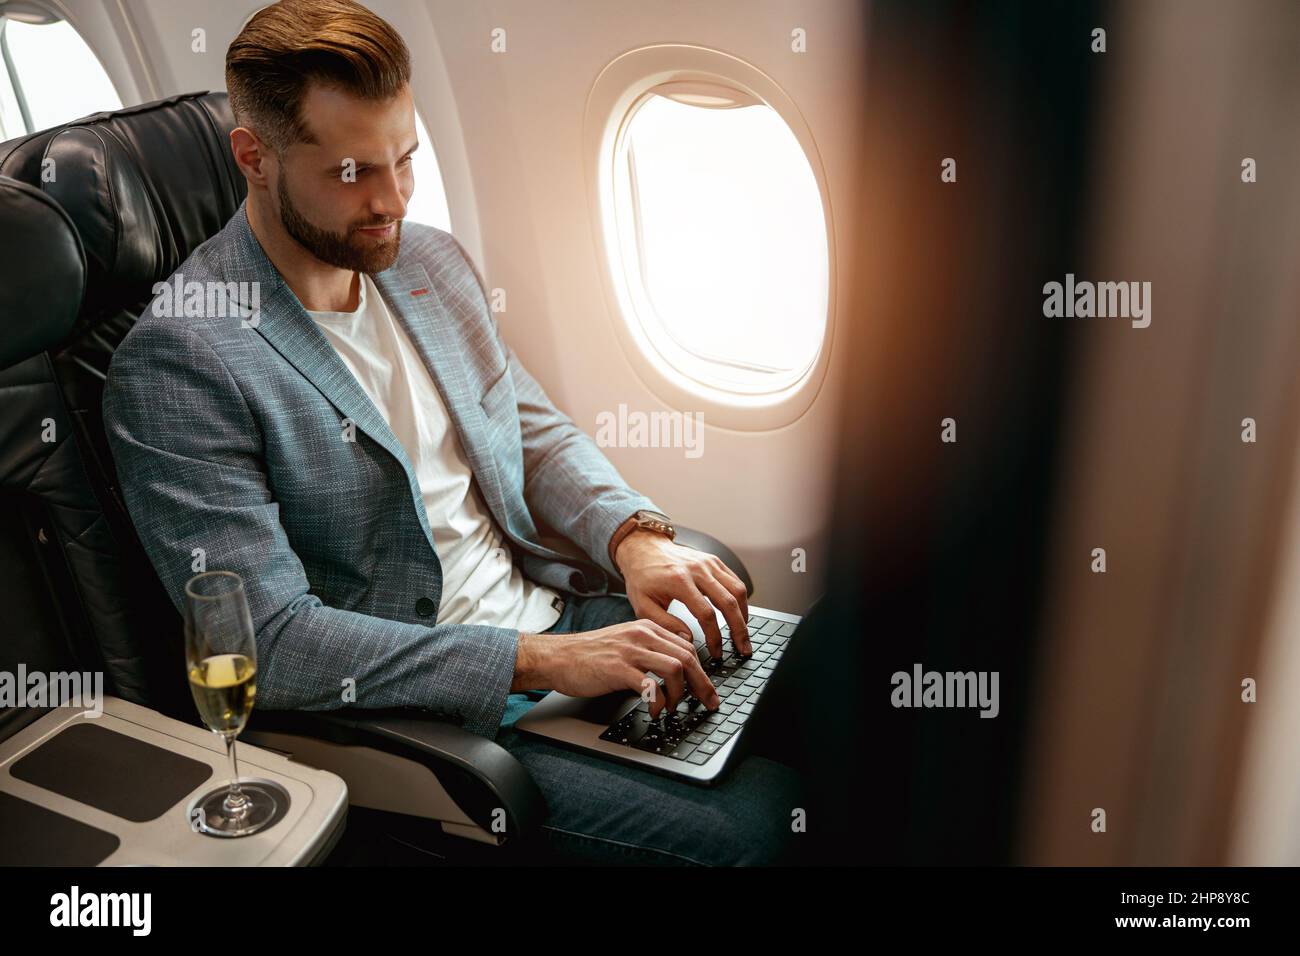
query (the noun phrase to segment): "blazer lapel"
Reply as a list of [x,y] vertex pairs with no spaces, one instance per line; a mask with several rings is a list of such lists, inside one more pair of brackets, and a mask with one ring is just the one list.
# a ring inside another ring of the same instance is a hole
[[473,356],[459,354],[452,344],[462,341],[451,312],[446,307],[422,263],[413,263],[405,266],[396,266],[373,276],[374,281],[435,381],[489,509],[516,536],[511,509],[507,506],[499,473],[491,449],[484,446],[482,439],[484,423],[477,390],[472,386],[463,363],[474,360]]
[[343,418],[347,418],[389,452],[403,467],[422,527],[432,549],[434,542],[415,472],[402,446],[377,408],[266,255],[248,225],[245,210],[242,206],[229,223],[233,250],[232,265],[234,270],[260,284],[260,315],[254,329],[321,392],[341,412],[340,427]]

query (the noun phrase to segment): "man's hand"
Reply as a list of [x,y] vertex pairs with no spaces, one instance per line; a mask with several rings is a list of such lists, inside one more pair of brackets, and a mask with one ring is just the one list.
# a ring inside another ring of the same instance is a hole
[[717,556],[677,544],[664,536],[650,531],[635,530],[619,543],[615,558],[627,587],[628,598],[638,616],[650,620],[675,633],[689,634],[682,621],[667,611],[668,605],[675,599],[680,601],[699,622],[711,654],[715,658],[723,657],[723,640],[714,609],[720,610],[728,624],[732,641],[738,653],[747,656],[753,653],[747,630],[748,608],[746,587]]
[[[520,634],[511,691],[546,687],[574,697],[591,697],[627,689],[644,695],[651,688],[649,699],[651,717],[657,717],[665,706],[674,710],[687,691],[713,711],[722,702],[699,662],[694,644],[648,620],[638,620],[591,631],[572,634]],[[660,694],[653,680],[647,686],[647,671],[664,679],[664,694]]]

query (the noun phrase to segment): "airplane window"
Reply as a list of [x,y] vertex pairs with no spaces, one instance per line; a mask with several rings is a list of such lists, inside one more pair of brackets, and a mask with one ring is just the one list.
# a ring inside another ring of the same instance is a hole
[[28,22],[8,16],[0,19],[0,52],[3,56],[6,82],[0,84],[0,120],[6,138],[48,128],[98,111],[121,109],[122,103],[109,77],[89,46],[68,22],[37,13],[32,9],[31,18],[40,22]]
[[434,148],[418,110],[415,118],[419,147],[412,156],[415,188],[408,206],[406,219],[412,221],[436,227],[445,231],[451,232],[449,209],[440,170]]
[[[0,142],[25,134],[26,130],[17,98],[14,92],[9,72],[5,70],[0,70]],[[5,24],[0,19],[0,32]],[[0,33],[0,43],[4,35]]]
[[754,395],[777,391],[798,382],[815,361],[826,333],[829,277],[827,236],[822,199],[815,175],[797,139],[776,111],[745,93],[721,87],[675,83],[656,88],[638,104],[625,126],[615,159],[614,191],[619,253],[633,312],[653,346],[669,364],[698,383],[731,392]]

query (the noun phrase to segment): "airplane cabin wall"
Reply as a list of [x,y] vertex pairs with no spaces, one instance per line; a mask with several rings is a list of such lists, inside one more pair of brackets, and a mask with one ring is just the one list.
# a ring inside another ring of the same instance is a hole
[[[714,2],[569,0],[562,3],[371,0],[369,6],[396,26],[412,51],[416,103],[438,154],[455,233],[481,267],[488,287],[506,289],[508,310],[498,315],[503,335],[558,406],[592,437],[601,412],[669,410],[638,376],[623,350],[602,282],[603,260],[591,211],[582,149],[585,105],[594,80],[611,60],[629,50],[656,43],[690,43],[736,56],[767,74],[792,98],[815,140],[830,202],[833,322],[845,329],[849,302],[847,264],[855,261],[850,212],[859,204],[857,154],[862,128],[861,96],[866,34],[864,6],[846,0],[808,6],[776,0],[718,0]],[[705,424],[704,454],[691,460],[683,449],[606,447],[605,452],[628,482],[682,523],[714,534],[735,549],[755,576],[755,604],[800,612],[821,592],[829,535],[829,491],[845,356],[834,350],[818,396],[803,415],[777,430],[741,431]],[[113,33],[84,33],[117,84],[125,104],[199,89],[222,89],[225,46],[260,2],[213,3],[190,0],[124,0],[114,8],[89,0],[63,0],[71,22],[111,23]],[[806,30],[808,52],[791,51],[791,30]],[[506,30],[507,53],[491,52],[491,31]],[[207,52],[193,51],[192,30],[206,29]],[[806,573],[793,572],[791,551],[806,550]]]

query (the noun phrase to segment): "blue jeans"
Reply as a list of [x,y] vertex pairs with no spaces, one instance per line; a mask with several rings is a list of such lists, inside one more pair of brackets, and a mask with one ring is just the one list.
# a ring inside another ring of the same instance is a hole
[[[781,862],[789,847],[795,810],[800,807],[800,778],[790,767],[756,755],[733,757],[733,764],[711,788],[690,783],[585,753],[576,752],[514,730],[513,725],[542,695],[511,694],[497,742],[511,752],[531,773],[549,806],[542,833],[550,849],[564,862],[646,865],[761,865]],[[544,633],[573,633],[593,630],[637,618],[624,594],[582,598],[565,594],[566,604],[558,621]]]

